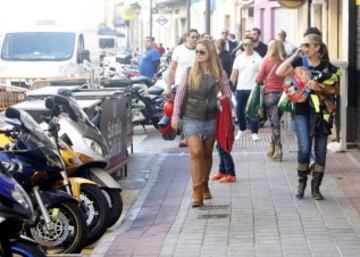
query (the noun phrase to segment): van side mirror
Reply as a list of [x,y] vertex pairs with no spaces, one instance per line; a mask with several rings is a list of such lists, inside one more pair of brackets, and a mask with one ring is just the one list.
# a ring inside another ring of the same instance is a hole
[[82,50],[81,50],[78,55],[78,61],[79,63],[83,63],[85,59],[86,60],[90,62],[90,51],[86,49]]

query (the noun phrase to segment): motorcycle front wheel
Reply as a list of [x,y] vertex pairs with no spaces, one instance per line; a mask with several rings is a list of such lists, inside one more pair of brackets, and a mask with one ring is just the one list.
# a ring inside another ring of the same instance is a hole
[[45,253],[36,245],[30,242],[22,241],[17,241],[13,243],[11,247],[12,256],[15,257],[19,256],[24,257],[46,257]]
[[96,185],[84,184],[81,187],[81,192],[80,199],[81,203],[80,205],[86,219],[86,223],[88,228],[88,236],[86,244],[89,245],[96,241],[104,234],[108,227],[109,217],[110,213],[110,209],[107,200],[105,196],[100,189]]
[[108,227],[112,226],[117,222],[121,215],[123,210],[123,201],[121,195],[121,193],[119,189],[106,188],[102,188],[102,192],[104,193],[106,199],[107,199],[110,209],[110,213]]
[[0,257],[46,257],[45,253],[35,244],[34,243],[23,240],[4,240],[0,241]]
[[82,250],[86,243],[88,230],[87,231],[86,220],[79,207],[75,202],[63,202],[47,208],[52,221],[51,228],[48,228],[42,216],[39,219],[30,229],[30,234],[45,250],[46,248],[48,254],[73,253],[78,253]]

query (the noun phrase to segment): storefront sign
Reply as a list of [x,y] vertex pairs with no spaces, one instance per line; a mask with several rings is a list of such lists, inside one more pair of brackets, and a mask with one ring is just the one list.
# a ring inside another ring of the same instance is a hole
[[159,16],[156,20],[157,23],[162,26],[166,24],[168,21],[168,19],[164,16]]
[[283,7],[290,8],[297,8],[303,5],[306,1],[307,0],[278,0],[279,4],[283,6]]

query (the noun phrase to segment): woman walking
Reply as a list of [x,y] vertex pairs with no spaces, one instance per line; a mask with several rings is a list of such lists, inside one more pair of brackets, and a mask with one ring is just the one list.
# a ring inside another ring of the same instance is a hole
[[[331,130],[335,113],[335,99],[339,92],[338,81],[339,83],[340,70],[329,62],[327,46],[322,41],[321,36],[314,34],[309,34],[304,37],[302,44],[291,57],[284,61],[279,67],[275,73],[279,76],[285,76],[296,71],[297,67],[305,67],[309,69],[310,73],[310,79],[306,84],[306,90],[302,91],[297,91],[298,96],[298,100],[294,105],[294,119],[296,130],[298,144],[297,169],[299,180],[296,197],[303,198],[307,180],[307,175],[312,172],[311,190],[312,198],[316,200],[322,200],[323,197],[319,190],[324,174],[325,169],[328,135],[331,134]],[[313,139],[314,143],[315,163],[310,171],[309,164]],[[310,95],[304,92],[310,91]]]
[[194,63],[185,73],[177,90],[175,100],[174,113],[172,119],[172,127],[177,130],[179,126],[179,120],[182,116],[182,123],[183,131],[189,147],[190,153],[190,167],[193,187],[192,202],[192,207],[200,207],[203,203],[203,199],[210,199],[211,195],[208,184],[212,163],[212,153],[215,140],[215,130],[217,107],[217,96],[220,91],[224,96],[231,97],[232,92],[229,86],[229,82],[226,73],[222,70],[217,58],[215,44],[208,40],[200,40],[195,47],[196,58]]
[[[211,177],[211,179],[223,183],[235,182],[236,180],[235,167],[233,159],[230,152],[224,150],[218,142],[216,148],[218,152],[219,156],[219,168],[217,173]],[[216,40],[216,45],[218,57],[222,66],[226,73],[228,77],[230,76],[232,67],[232,60],[231,56],[228,51],[225,50],[226,41],[222,39]]]
[[271,158],[276,161],[281,161],[283,156],[281,140],[281,135],[280,131],[281,127],[280,121],[283,113],[277,106],[283,90],[284,76],[276,76],[276,70],[279,66],[286,58],[286,53],[282,42],[278,40],[271,40],[268,45],[268,50],[256,79],[257,82],[264,85],[264,103],[266,112],[269,119],[272,133],[271,140],[267,155]]
[[225,71],[228,77],[229,79],[231,74],[232,68],[232,58],[229,52],[225,50],[226,45],[226,41],[222,39],[220,39],[216,41],[216,46],[218,57],[222,66],[222,67]]

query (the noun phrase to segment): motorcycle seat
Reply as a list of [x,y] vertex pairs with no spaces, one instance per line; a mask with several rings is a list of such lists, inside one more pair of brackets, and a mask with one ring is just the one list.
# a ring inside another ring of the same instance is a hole
[[148,94],[155,95],[160,95],[164,92],[164,88],[161,87],[157,85],[155,85],[153,86],[148,89]]

